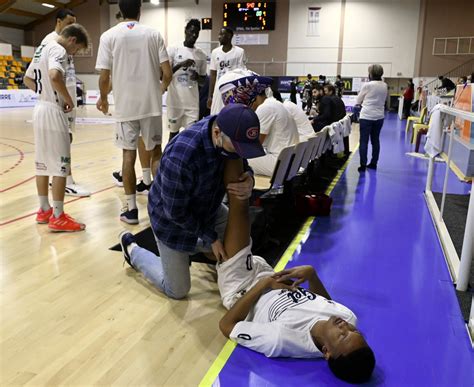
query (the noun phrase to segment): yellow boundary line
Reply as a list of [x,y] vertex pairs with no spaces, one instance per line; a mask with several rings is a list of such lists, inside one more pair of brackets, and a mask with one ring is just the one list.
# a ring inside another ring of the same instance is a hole
[[[455,164],[453,160],[451,160],[449,166],[452,172],[457,176],[459,180],[466,182],[472,182],[474,179],[473,177],[469,177],[463,174],[459,167]],[[447,154],[443,152],[442,154],[441,152],[441,157],[445,160],[446,164],[448,160]]]
[[[199,385],[199,387],[208,387],[212,386],[214,382],[230,357],[237,345],[236,343],[228,339],[227,341],[218,355],[204,376]],[[303,239],[307,234],[315,218],[316,217],[308,217],[308,218],[286,250],[275,267],[275,271],[283,270],[286,266]],[[358,148],[358,144],[348,159],[339,171],[325,192],[328,196],[332,192],[348,165]]]

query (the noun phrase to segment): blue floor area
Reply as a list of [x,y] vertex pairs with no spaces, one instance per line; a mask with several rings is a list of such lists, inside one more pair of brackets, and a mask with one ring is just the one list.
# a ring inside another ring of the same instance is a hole
[[[404,140],[404,124],[394,115],[388,115],[381,133],[381,156],[378,170],[359,175],[357,171],[360,158],[356,155],[332,193],[334,203],[331,217],[315,219],[307,240],[288,266],[311,264],[316,268],[333,299],[346,305],[354,311],[359,319],[359,327],[376,354],[377,364],[372,381],[368,385],[395,386],[474,386],[474,352],[471,347],[445,261],[423,194],[427,170],[427,161],[406,156],[405,152],[413,150]],[[264,356],[242,347],[237,347],[219,375],[214,385],[227,386],[332,386],[347,385],[333,376],[324,360],[268,359]],[[470,185],[460,182],[451,174],[449,188],[450,193],[467,193]],[[437,164],[433,190],[441,190],[445,168],[445,164]]]

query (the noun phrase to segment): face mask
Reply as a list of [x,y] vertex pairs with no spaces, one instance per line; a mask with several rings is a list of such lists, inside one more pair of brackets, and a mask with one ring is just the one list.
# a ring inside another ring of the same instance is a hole
[[233,152],[230,152],[224,149],[223,144],[223,136],[221,135],[220,137],[221,141],[220,145],[216,145],[216,149],[218,150],[220,156],[229,159],[239,159],[240,157],[237,153]]

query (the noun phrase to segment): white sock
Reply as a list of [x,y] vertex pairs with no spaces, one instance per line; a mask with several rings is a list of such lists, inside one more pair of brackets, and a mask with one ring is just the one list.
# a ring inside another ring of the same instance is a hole
[[151,169],[149,168],[144,168],[142,169],[143,175],[143,181],[146,185],[150,185],[152,180],[151,177]]
[[139,245],[137,245],[137,244],[133,242],[134,243],[132,243],[128,246],[127,247],[127,251],[131,258],[132,250]]
[[64,202],[62,201],[53,201],[53,214],[55,218],[58,218],[63,212]]
[[68,186],[74,184],[74,179],[73,181],[72,175],[68,175],[66,181],[66,185]]
[[130,210],[135,209],[137,208],[136,201],[136,194],[131,194],[133,195],[125,195],[127,206],[129,211]]
[[51,208],[49,201],[48,196],[37,196],[39,197],[40,207],[43,211],[47,211],[48,210]]

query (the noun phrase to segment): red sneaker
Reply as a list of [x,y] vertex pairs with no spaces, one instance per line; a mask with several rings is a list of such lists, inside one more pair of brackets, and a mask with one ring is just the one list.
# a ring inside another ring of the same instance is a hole
[[50,221],[49,220],[53,213],[53,209],[51,206],[50,209],[46,211],[40,208],[37,213],[36,218],[36,222],[39,224],[46,224]]
[[70,216],[63,212],[59,217],[55,218],[53,214],[51,217],[48,226],[51,232],[75,232],[84,230],[86,226],[83,224],[76,221]]

